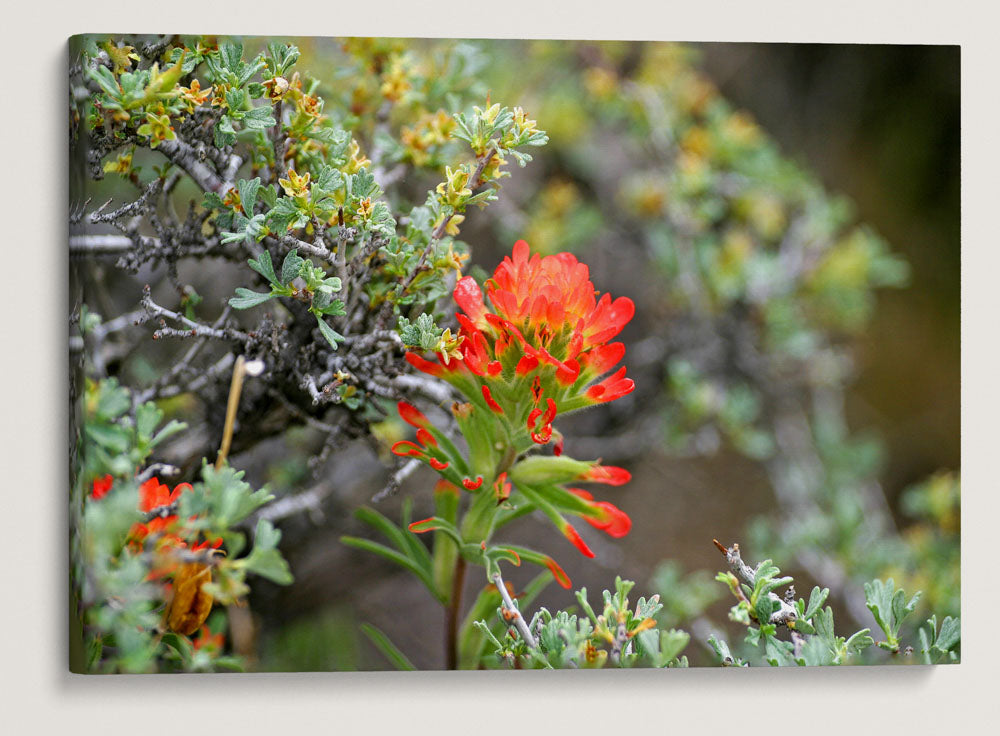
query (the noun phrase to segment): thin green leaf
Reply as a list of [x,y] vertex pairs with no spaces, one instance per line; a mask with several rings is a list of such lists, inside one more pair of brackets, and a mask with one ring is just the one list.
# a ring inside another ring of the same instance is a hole
[[414,671],[417,669],[410,661],[391,641],[382,631],[372,625],[366,623],[361,625],[361,629],[369,639],[379,650],[398,670],[405,671]]
[[246,309],[254,307],[268,301],[275,296],[273,293],[259,293],[239,286],[236,290],[236,296],[229,299],[229,305],[236,309]]
[[443,600],[434,585],[433,580],[429,574],[408,557],[384,545],[361,538],[349,536],[341,536],[340,541],[348,546],[374,553],[403,567],[411,572],[419,578],[436,599]]

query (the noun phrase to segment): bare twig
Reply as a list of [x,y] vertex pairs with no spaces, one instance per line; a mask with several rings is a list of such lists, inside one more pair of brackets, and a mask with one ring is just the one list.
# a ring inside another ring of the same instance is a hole
[[387,497],[393,495],[397,492],[401,483],[414,472],[422,463],[416,459],[409,459],[401,468],[391,475],[389,481],[384,488],[373,496],[371,500],[374,504],[381,501]]
[[158,194],[162,190],[163,180],[158,177],[150,182],[142,193],[136,200],[132,201],[109,213],[103,213],[103,209],[109,204],[103,205],[92,213],[88,219],[92,224],[101,223],[113,223],[139,213],[145,208],[150,199]]
[[325,260],[331,263],[335,263],[337,255],[324,246],[312,244],[289,235],[284,235],[277,240],[283,246],[289,249],[296,249],[311,256],[317,257]]
[[221,196],[234,186],[234,182],[227,178],[223,178],[201,159],[196,149],[178,136],[174,139],[161,142],[157,149],[172,162],[189,174],[194,181],[205,191],[215,192]]
[[133,248],[134,244],[132,238],[122,235],[70,235],[69,240],[70,255],[84,255],[93,256],[108,255],[119,256]]
[[322,503],[334,490],[333,484],[326,482],[320,482],[307,490],[297,494],[285,496],[265,506],[255,515],[254,519],[262,519],[274,522],[307,511],[313,515],[322,514]]
[[[142,392],[135,394],[135,401],[136,405],[143,403],[151,399],[183,373],[190,370],[192,360],[197,356],[200,351],[209,341],[205,338],[200,338],[187,351],[182,358],[171,366],[170,370],[165,373],[151,386]],[[219,318],[213,323],[212,328],[217,330],[224,323],[231,311],[230,307],[226,306]]]
[[538,649],[538,644],[516,604],[510,596],[505,586],[499,571],[493,575],[493,581],[501,595],[504,602],[504,609],[512,614],[513,622],[521,636],[530,649]]
[[146,316],[135,321],[140,324],[150,317],[164,317],[180,323],[190,329],[186,332],[163,327],[153,336],[192,336],[205,337],[246,343],[250,338],[246,333],[232,328],[225,328],[219,329],[191,320],[184,316],[160,306],[152,301],[150,285],[144,285],[143,297],[141,302]]
[[142,483],[148,480],[155,475],[167,477],[173,477],[178,475],[181,471],[179,467],[165,463],[153,463],[136,476],[136,481]]
[[443,382],[430,379],[419,375],[407,374],[401,374],[392,379],[391,383],[393,387],[402,392],[411,391],[420,393],[439,404],[443,404],[452,400],[453,396],[450,386]]

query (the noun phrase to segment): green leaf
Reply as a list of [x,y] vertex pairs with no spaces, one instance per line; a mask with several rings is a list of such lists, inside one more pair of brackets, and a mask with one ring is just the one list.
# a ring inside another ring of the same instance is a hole
[[935,646],[943,651],[950,651],[959,643],[961,636],[961,632],[960,619],[956,617],[946,616],[942,623],[940,632],[935,642]]
[[238,183],[238,188],[241,206],[248,217],[253,215],[254,207],[261,184],[261,180],[258,176],[251,180],[240,180]]
[[232,118],[228,115],[223,115],[214,127],[213,131],[214,143],[217,148],[223,148],[236,142],[236,131],[232,124]]
[[415,347],[429,351],[436,347],[444,330],[436,325],[431,315],[427,313],[422,313],[412,323],[404,314],[399,317],[397,325],[397,331],[406,347]]
[[374,553],[403,567],[411,572],[420,579],[437,600],[443,601],[444,599],[435,588],[433,580],[429,573],[407,556],[382,544],[362,538],[350,536],[342,536],[339,541],[348,546]]
[[776,602],[766,593],[762,593],[757,599],[754,612],[757,619],[760,623],[768,623],[772,614],[777,606]]
[[345,305],[343,301],[338,299],[333,300],[321,310],[324,315],[329,316],[342,316],[346,315]]
[[136,408],[135,416],[136,418],[136,431],[138,436],[144,438],[150,438],[163,417],[163,411],[151,402],[147,402]]
[[247,112],[244,121],[246,127],[253,130],[264,130],[276,126],[276,121],[273,115],[270,107],[257,107]]
[[274,527],[270,521],[263,519],[259,519],[255,534],[254,547],[250,555],[243,560],[247,570],[262,576],[278,584],[287,585],[294,580],[287,563],[276,548],[282,533]]
[[338,342],[344,340],[343,336],[332,329],[321,316],[317,316],[317,320],[320,331],[323,336],[335,351],[338,346]]
[[870,629],[866,628],[855,633],[847,640],[845,645],[847,650],[850,654],[856,654],[874,645],[874,641],[870,634]]
[[85,432],[93,441],[112,452],[120,454],[125,452],[128,448],[130,443],[129,438],[129,432],[120,426],[112,425],[87,424],[85,427]]
[[236,290],[236,296],[229,299],[229,305],[236,309],[248,309],[259,305],[269,300],[275,296],[273,293],[259,293],[239,286]]
[[263,203],[270,209],[276,205],[278,198],[278,194],[273,185],[264,185],[260,190],[258,195]]
[[268,44],[268,52],[272,60],[271,66],[271,70],[275,76],[281,76],[293,66],[300,56],[300,51],[295,45],[287,45],[280,43],[272,42]]
[[921,595],[918,591],[907,603],[903,589],[895,590],[894,580],[890,578],[884,582],[877,579],[865,584],[866,604],[886,637],[886,641],[879,644],[884,648],[893,651],[898,651],[899,642],[897,637],[903,621],[915,609]]
[[103,66],[99,66],[95,69],[89,67],[86,70],[88,74],[102,89],[107,94],[114,100],[121,100],[122,91],[110,70]]
[[833,612],[831,607],[827,606],[826,608],[820,611],[813,617],[812,621],[816,631],[816,635],[831,645],[835,638]]
[[317,169],[311,189],[311,199],[316,200],[316,194],[329,193],[334,191],[342,186],[343,182],[343,174],[337,169],[327,164],[323,164]]
[[268,579],[277,584],[284,585],[291,584],[294,580],[288,565],[277,549],[271,549],[260,552],[253,552],[247,559],[247,570]]
[[237,42],[226,42],[221,45],[219,49],[220,60],[225,69],[235,74],[238,72],[242,65],[243,45]]
[[282,230],[287,230],[293,227],[302,227],[308,222],[308,218],[300,211],[292,198],[286,197],[282,197],[277,200],[270,211],[267,214],[267,220],[275,229]]
[[[358,519],[384,534],[402,553],[407,554],[409,547],[406,537],[406,532],[381,513],[368,507],[361,507],[355,511],[354,515]],[[422,565],[429,569],[429,565]],[[415,555],[409,555],[412,559]]]
[[808,605],[804,609],[804,613],[802,618],[811,619],[822,606],[829,594],[829,589],[825,588],[821,590],[818,585],[814,587],[810,594]]
[[299,275],[304,259],[299,256],[296,249],[293,248],[286,256],[282,264],[280,281],[283,285],[287,285]]
[[446,520],[435,516],[410,525],[410,529],[415,533],[422,533],[430,531],[440,531],[446,534],[455,541],[458,545],[462,545],[464,542],[461,535],[456,527]]
[[662,661],[666,662],[675,658],[679,655],[688,644],[690,640],[690,635],[686,632],[674,629],[667,631],[660,631],[660,653]]
[[891,578],[886,582],[876,579],[864,585],[866,597],[866,605],[873,615],[878,625],[887,639],[893,638],[895,632],[892,631],[891,599],[894,588],[894,583]]
[[716,639],[714,635],[710,635],[707,640],[709,645],[715,653],[723,666],[745,666],[745,663],[740,659],[734,657],[727,642],[722,639]]
[[248,263],[252,269],[264,276],[271,284],[280,284],[274,270],[270,254],[267,250],[263,250],[256,260],[250,259]]
[[188,424],[177,420],[170,420],[150,441],[150,447],[155,447],[161,442],[173,435],[186,429]]
[[112,378],[100,383],[95,414],[97,418],[106,420],[115,419],[123,415],[131,407],[131,400],[127,389],[118,385],[117,379]]
[[792,654],[792,644],[767,635],[765,643],[765,656],[768,662],[773,666],[791,666],[796,664]]
[[351,175],[349,179],[350,195],[355,198],[362,199],[369,197],[375,198],[381,194],[381,190],[375,181],[373,174],[369,172],[367,168],[363,168],[355,174]]
[[225,97],[230,113],[236,120],[240,120],[245,116],[246,112],[243,108],[247,101],[247,92],[240,89],[231,89],[225,93]]
[[372,625],[366,623],[361,625],[361,629],[369,639],[390,662],[400,671],[414,671],[417,669],[410,661],[391,641],[382,631]]

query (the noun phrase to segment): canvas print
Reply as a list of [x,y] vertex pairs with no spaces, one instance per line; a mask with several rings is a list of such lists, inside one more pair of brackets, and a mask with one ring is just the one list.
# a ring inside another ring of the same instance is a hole
[[958,302],[959,48],[634,42],[92,34],[71,38],[69,73],[69,663],[77,673],[645,668],[939,664],[960,661]]

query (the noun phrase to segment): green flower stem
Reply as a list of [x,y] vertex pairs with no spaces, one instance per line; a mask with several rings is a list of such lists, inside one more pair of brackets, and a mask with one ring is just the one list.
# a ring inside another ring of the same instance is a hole
[[457,555],[452,578],[452,586],[449,604],[446,609],[446,667],[453,670],[458,668],[459,655],[458,626],[461,607],[462,590],[465,577],[466,563],[463,557]]
[[488,540],[491,534],[497,507],[496,500],[491,488],[484,483],[472,502],[462,522],[461,531],[463,539],[470,543],[477,544]]

